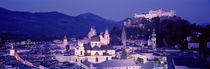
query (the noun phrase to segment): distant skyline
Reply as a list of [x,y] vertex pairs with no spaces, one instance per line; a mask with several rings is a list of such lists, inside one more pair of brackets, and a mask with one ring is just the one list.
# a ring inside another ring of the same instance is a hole
[[149,10],[157,9],[162,8],[167,11],[171,10],[175,10],[176,14],[184,19],[185,19],[191,22],[192,23],[210,23],[210,1],[208,0],[1,0],[0,3],[0,7],[15,11],[20,11],[39,12],[48,12],[55,11],[59,12],[72,16],[76,16],[80,14],[87,13],[92,13],[100,16],[106,19],[117,21],[124,20],[122,19],[133,17],[134,13],[148,13]]

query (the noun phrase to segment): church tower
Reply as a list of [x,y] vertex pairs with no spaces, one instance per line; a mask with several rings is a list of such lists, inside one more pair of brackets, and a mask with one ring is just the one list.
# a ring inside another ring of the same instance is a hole
[[66,34],[64,37],[63,43],[64,49],[67,44],[68,46],[68,42]]
[[11,44],[10,55],[11,56],[15,56],[15,50],[13,44]]
[[126,47],[126,32],[124,27],[123,26],[121,38],[122,39],[122,43],[125,49]]
[[153,32],[151,40],[152,38],[152,46],[153,50],[156,50],[156,36],[155,29],[153,29]]
[[110,43],[110,35],[108,29],[106,29],[105,32],[104,36],[105,42],[106,45]]
[[75,55],[80,56],[84,56],[85,51],[84,48],[84,44],[82,42],[78,42],[78,46],[79,48],[75,50]]
[[96,36],[96,32],[95,28],[92,28],[91,26],[90,32],[88,34],[88,38],[91,39],[91,36],[92,38],[95,34]]

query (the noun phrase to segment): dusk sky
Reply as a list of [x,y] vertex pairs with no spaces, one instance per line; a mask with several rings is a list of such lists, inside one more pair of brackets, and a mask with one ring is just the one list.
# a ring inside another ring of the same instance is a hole
[[1,0],[0,3],[0,7],[5,8],[10,10],[19,11],[41,12],[46,12],[57,11],[68,15],[75,16],[79,14],[90,12],[105,18],[108,19],[118,21],[122,20],[129,17],[133,17],[134,13],[148,13],[149,10],[162,8],[167,11],[171,10],[175,10],[177,16],[180,16],[185,19],[188,20],[193,23],[205,23],[209,22],[210,24],[210,1],[208,0]]

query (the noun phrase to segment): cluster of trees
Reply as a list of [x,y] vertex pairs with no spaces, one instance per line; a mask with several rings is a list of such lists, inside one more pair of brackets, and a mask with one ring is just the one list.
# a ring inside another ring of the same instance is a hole
[[[188,36],[192,36],[193,31],[194,32],[198,32],[205,33],[205,35],[210,35],[209,33],[210,25],[206,26],[207,27],[202,27],[198,25],[194,24],[190,24],[187,20],[182,19],[179,17],[175,16],[173,17],[166,18],[164,17],[155,17],[151,19],[140,19],[143,21],[138,21],[139,23],[144,24],[144,28],[136,27],[126,27],[126,33],[127,39],[143,39],[148,40],[149,36],[151,36],[152,32],[152,29],[155,28],[157,36],[157,46],[160,47],[169,47],[173,46],[177,44],[182,44],[186,38]],[[117,42],[117,40],[120,42],[121,32],[122,28],[120,27],[114,27],[111,31],[111,37],[113,37],[114,41]],[[205,38],[208,38],[210,36],[205,36]],[[116,39],[117,38],[118,36],[118,39]]]

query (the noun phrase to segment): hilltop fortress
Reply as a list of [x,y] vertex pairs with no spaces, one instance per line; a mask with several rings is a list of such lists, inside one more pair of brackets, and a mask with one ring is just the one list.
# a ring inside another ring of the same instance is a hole
[[160,9],[154,10],[150,10],[148,14],[139,14],[135,13],[133,18],[129,18],[128,20],[124,21],[124,26],[129,27],[139,27],[144,28],[144,26],[145,24],[143,23],[148,23],[145,21],[151,21],[152,18],[156,17],[160,17],[160,21],[167,19],[170,19],[174,17],[172,16],[176,16],[176,14],[174,10],[170,10],[169,12],[165,11],[161,8]]
[[170,10],[169,12],[165,11],[164,12],[162,8],[161,8],[157,10],[150,10],[148,14],[139,14],[135,13],[134,16],[134,18],[141,18],[142,17],[150,19],[154,17],[158,17],[167,16],[175,16],[176,14],[174,10]]

